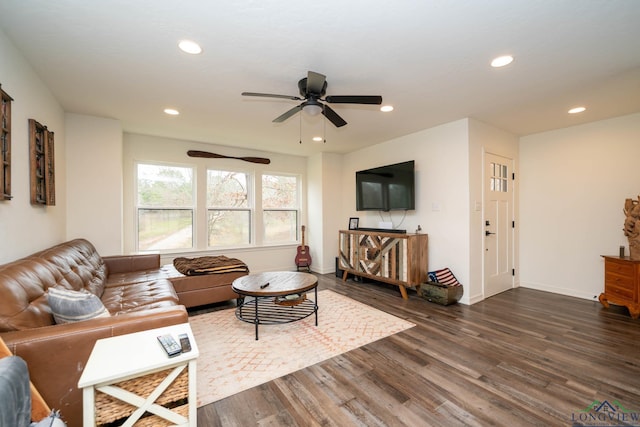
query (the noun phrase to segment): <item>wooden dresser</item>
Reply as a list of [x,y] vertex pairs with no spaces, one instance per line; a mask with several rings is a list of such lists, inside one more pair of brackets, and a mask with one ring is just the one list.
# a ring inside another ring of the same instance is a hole
[[630,313],[632,318],[637,319],[640,315],[640,304],[638,299],[640,283],[640,260],[632,260],[628,257],[610,256],[603,256],[605,263],[604,292],[600,294],[599,299],[603,306],[608,307],[610,303],[627,307]]
[[399,286],[402,298],[407,299],[406,287],[415,287],[418,291],[421,284],[427,281],[428,267],[428,234],[402,234],[387,232],[356,230],[340,230],[339,235],[339,268],[344,270],[343,281],[351,274]]

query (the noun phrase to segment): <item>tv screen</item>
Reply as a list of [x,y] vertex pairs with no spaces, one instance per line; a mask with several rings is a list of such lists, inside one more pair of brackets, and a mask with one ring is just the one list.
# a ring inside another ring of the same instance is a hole
[[381,211],[400,210],[415,210],[415,203],[414,160],[365,170],[356,172],[356,211],[377,210]]

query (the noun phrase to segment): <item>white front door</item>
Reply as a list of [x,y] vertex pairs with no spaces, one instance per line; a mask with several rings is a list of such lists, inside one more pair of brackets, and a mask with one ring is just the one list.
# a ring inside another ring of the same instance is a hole
[[512,170],[513,160],[508,158],[485,152],[484,176],[484,298],[488,297],[512,288],[514,283],[513,270],[514,266],[513,259],[513,243],[514,239],[513,218],[513,183]]

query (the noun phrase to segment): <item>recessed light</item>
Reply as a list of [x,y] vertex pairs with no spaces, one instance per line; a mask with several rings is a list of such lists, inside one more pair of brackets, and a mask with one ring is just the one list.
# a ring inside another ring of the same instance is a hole
[[508,65],[513,62],[514,58],[510,55],[504,55],[506,56],[501,56],[496,58],[491,61],[491,66],[496,68],[501,67]]
[[165,110],[164,108],[164,112],[169,115],[178,115],[180,114],[178,110],[170,108],[166,108]]
[[394,110],[394,107],[390,105],[387,105],[380,107],[380,111],[385,112],[390,112]]
[[577,114],[585,111],[586,109],[585,107],[581,106],[580,107],[576,107],[572,108],[569,110],[568,111],[569,114]]
[[183,51],[190,54],[200,54],[202,51],[202,49],[197,43],[190,40],[182,40],[178,43],[178,47]]
[[317,136],[316,136],[311,139],[315,142],[321,142],[323,141],[323,137]]

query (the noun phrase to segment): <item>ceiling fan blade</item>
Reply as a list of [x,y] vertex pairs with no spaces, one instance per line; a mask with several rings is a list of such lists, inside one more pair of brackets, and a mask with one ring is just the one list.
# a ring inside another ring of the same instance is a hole
[[266,97],[273,98],[279,98],[293,100],[301,100],[303,99],[296,96],[284,95],[272,94],[260,93],[246,92],[242,92],[242,96]]
[[322,114],[337,127],[341,127],[347,124],[347,122],[343,119],[332,109],[327,105],[323,105],[323,109]]
[[356,95],[337,96],[328,96],[325,98],[326,102],[333,103],[363,104],[371,104],[380,105],[382,102],[382,96],[354,96]]
[[282,122],[284,121],[298,112],[302,109],[302,105],[299,105],[289,110],[280,116],[273,120],[273,122],[278,123]]
[[326,76],[322,74],[311,71],[308,71],[307,82],[307,93],[319,94],[323,94],[323,90],[325,87]]

